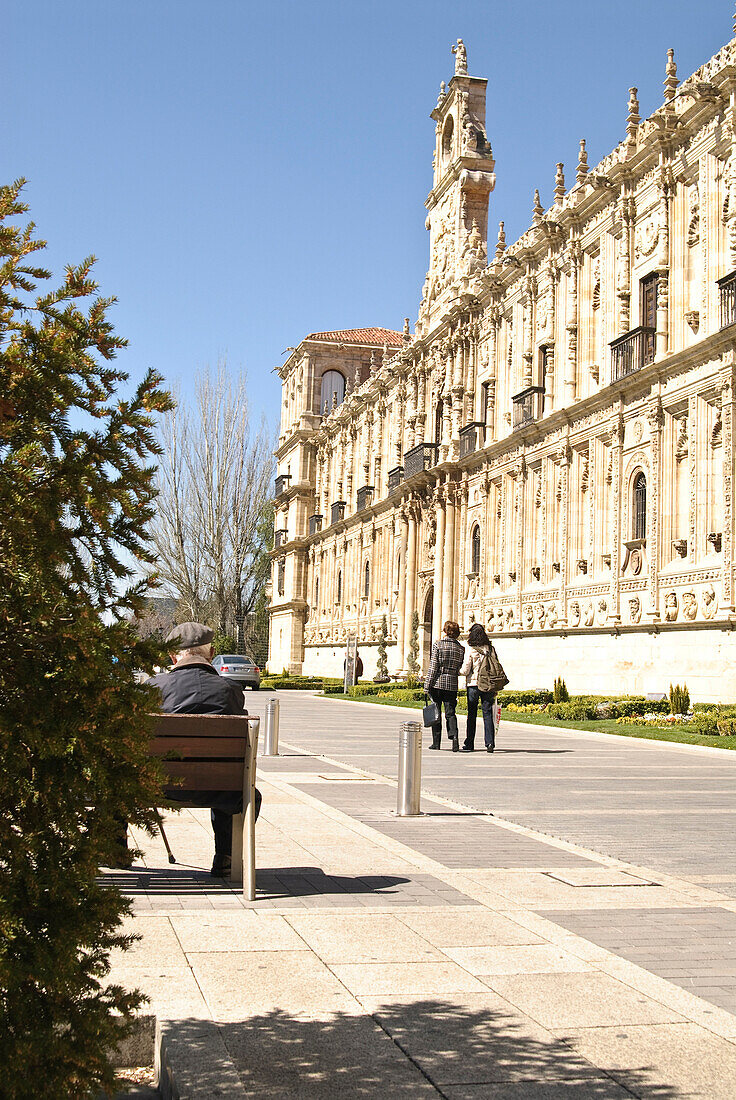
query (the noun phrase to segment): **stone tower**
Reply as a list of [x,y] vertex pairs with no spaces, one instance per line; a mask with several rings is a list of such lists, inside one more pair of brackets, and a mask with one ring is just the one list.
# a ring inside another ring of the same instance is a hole
[[436,124],[433,187],[425,203],[429,212],[425,224],[430,233],[430,263],[419,313],[418,332],[428,331],[443,311],[447,302],[463,290],[472,276],[487,264],[488,197],[495,184],[494,159],[485,128],[487,80],[468,76],[466,50],[461,38],[453,48],[455,56],[455,73],[447,88],[442,83],[436,108],[430,113]]

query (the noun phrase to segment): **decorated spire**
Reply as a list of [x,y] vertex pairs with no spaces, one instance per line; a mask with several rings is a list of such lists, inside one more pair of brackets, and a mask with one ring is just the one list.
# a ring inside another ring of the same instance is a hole
[[580,143],[577,168],[576,173],[576,181],[578,185],[584,182],[589,170],[585,139],[581,139]]
[[462,38],[457,38],[457,44],[451,47],[452,52],[455,56],[455,75],[468,75],[467,62],[467,55],[466,48],[463,42]]
[[533,218],[533,224],[538,224],[545,210],[541,204],[539,189],[535,189],[534,195]]
[[563,201],[565,194],[565,188],[564,165],[562,162],[558,162],[556,168],[554,195],[555,203],[559,204]]
[[440,85],[440,88],[437,101],[437,108],[441,107],[444,100],[446,96],[446,85],[443,80]]
[[495,255],[496,259],[501,259],[506,248],[506,239],[504,227],[504,221],[499,221],[499,227]]
[[407,316],[404,320],[403,337],[404,342],[407,343],[411,342],[410,320]]
[[629,89],[629,95],[627,121],[627,142],[630,146],[636,144],[637,133],[640,121],[638,94],[638,90],[635,86]]
[[735,37],[736,35],[736,12],[734,13],[733,22],[733,31]]
[[669,49],[667,54],[666,77],[664,83],[664,95],[665,103],[670,103],[674,96],[678,85],[677,72],[677,67],[674,58],[674,49]]

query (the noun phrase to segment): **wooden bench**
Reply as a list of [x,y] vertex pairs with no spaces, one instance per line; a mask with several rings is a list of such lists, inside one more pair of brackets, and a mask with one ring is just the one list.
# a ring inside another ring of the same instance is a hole
[[158,714],[155,733],[150,750],[151,754],[160,758],[166,777],[171,780],[171,786],[165,785],[164,792],[167,798],[187,806],[208,806],[208,797],[225,793],[243,797],[243,813],[233,816],[233,832],[231,881],[243,882],[243,894],[249,900],[255,899],[255,778],[257,747],[260,719],[256,716]]

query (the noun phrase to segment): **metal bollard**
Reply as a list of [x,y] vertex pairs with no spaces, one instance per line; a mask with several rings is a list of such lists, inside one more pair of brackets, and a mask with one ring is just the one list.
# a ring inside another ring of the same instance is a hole
[[279,719],[280,703],[277,698],[267,700],[266,706],[264,743],[263,756],[279,756]]
[[408,721],[401,724],[399,739],[399,758],[397,804],[397,816],[414,816],[420,814],[421,767],[422,725],[416,721]]

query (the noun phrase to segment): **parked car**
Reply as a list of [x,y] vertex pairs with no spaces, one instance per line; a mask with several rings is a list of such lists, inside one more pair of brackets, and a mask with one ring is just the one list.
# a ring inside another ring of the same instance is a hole
[[213,659],[212,664],[220,676],[234,680],[241,688],[250,687],[257,691],[260,687],[260,669],[249,657],[241,655],[225,654],[220,654]]

